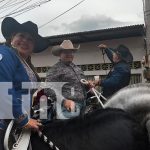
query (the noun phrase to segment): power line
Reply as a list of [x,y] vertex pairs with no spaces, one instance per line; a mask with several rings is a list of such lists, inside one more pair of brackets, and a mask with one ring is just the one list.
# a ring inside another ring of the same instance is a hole
[[[32,1],[33,0],[27,0],[29,1],[23,0],[25,1],[22,1],[21,5],[22,3],[22,5],[14,9],[7,14],[1,17],[0,18],[1,19],[5,18],[6,17],[11,15],[12,13],[13,15],[13,11],[14,12],[18,9],[22,7],[28,3]],[[14,8],[13,6],[12,8]],[[24,3],[25,2],[27,3]]]
[[[7,11],[7,10],[11,10],[10,9],[15,7],[21,3],[25,2],[27,0],[23,0],[19,2],[14,2],[14,0],[11,4],[10,2],[9,4],[2,8],[0,8],[2,11],[1,10],[0,13],[1,14]],[[3,9],[4,10],[2,10],[2,9]]]
[[3,9],[4,6],[7,6],[7,3],[8,5],[11,1],[12,0],[8,0],[6,3],[1,6],[0,5],[0,9]]
[[45,26],[51,22],[55,20],[68,12],[79,5],[86,0],[83,0],[81,1],[69,9],[57,16],[46,23],[45,23],[42,25],[38,27],[41,28]]
[[32,1],[33,0],[24,1],[27,3],[25,3],[11,11],[12,12],[8,12],[10,13],[5,16],[10,16],[12,14],[17,10],[22,7],[28,3]]
[[[44,1],[40,0],[37,2],[33,3],[30,5],[26,6],[26,7],[23,6],[27,5],[27,3],[29,3],[33,0],[27,0],[29,1],[23,0],[21,4],[22,4],[22,5],[12,10],[12,11],[5,15],[1,17],[0,18],[1,19],[6,17],[7,16],[11,16],[15,17],[20,15],[37,7],[42,5],[43,4],[52,1],[50,0],[42,0]],[[22,10],[21,7],[24,7]],[[19,3],[14,2],[17,4]],[[16,14],[18,15],[13,15]],[[26,3],[24,3],[25,1]],[[13,3],[12,5],[14,5]],[[14,8],[13,6],[12,8]]]
[[6,0],[1,0],[0,3],[4,1]]
[[25,0],[20,1],[18,2],[15,0],[13,0],[13,1],[5,6],[6,7],[0,8],[2,9],[6,9],[15,5],[16,6],[21,3],[25,1]]
[[[12,17],[16,17],[20,15],[33,9],[39,6],[39,7],[43,4],[48,2],[52,0],[48,0],[44,2],[41,2],[35,5],[31,5],[24,8],[16,12],[17,13],[19,14],[16,15]],[[15,14],[15,13],[14,12],[14,14]]]

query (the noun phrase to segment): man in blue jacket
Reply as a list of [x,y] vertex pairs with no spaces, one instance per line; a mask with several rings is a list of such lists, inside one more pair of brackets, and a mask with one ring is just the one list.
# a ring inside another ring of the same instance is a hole
[[131,71],[129,64],[130,63],[133,61],[133,57],[131,53],[127,47],[123,45],[119,45],[116,49],[107,48],[107,46],[103,44],[100,44],[98,47],[103,50],[104,50],[107,56],[113,64],[113,66],[112,68],[108,74],[106,78],[106,79],[95,82],[95,84],[100,85],[102,87],[103,95],[104,96],[107,98],[108,98],[114,94],[116,92],[122,88],[128,85],[130,81]]

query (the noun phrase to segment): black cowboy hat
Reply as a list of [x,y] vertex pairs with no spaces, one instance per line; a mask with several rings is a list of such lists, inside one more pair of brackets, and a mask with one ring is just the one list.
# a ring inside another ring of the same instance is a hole
[[38,28],[36,24],[30,21],[25,22],[21,24],[14,19],[10,17],[6,17],[2,22],[1,29],[3,35],[6,40],[11,38],[12,34],[18,32],[26,32],[31,34],[35,40],[35,46],[33,52],[36,53],[42,52],[44,50],[49,47],[50,43],[48,39],[46,39],[38,34]]
[[127,61],[125,62],[129,63],[133,62],[133,56],[130,51],[129,48],[127,48],[124,44],[123,46],[122,44],[118,46],[115,50],[116,53],[120,55],[122,60]]

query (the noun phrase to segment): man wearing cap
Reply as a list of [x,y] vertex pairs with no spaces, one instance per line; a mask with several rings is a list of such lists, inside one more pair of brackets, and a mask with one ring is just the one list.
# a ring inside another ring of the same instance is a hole
[[113,66],[109,73],[108,74],[106,78],[107,79],[96,81],[95,83],[96,85],[100,85],[102,87],[103,95],[104,96],[107,98],[108,98],[114,94],[116,92],[122,88],[128,85],[130,81],[131,71],[129,64],[130,63],[133,61],[133,57],[131,53],[127,47],[123,45],[119,45],[116,49],[109,48],[108,49],[106,45],[102,44],[101,43],[98,47],[103,50],[104,50],[107,56],[113,64]]
[[[86,88],[80,81],[80,80],[85,78],[83,71],[76,65],[72,62],[74,58],[74,53],[80,48],[75,48],[70,40],[65,40],[58,46],[54,46],[52,49],[52,54],[55,56],[59,57],[59,61],[53,66],[50,69],[47,74],[46,81],[49,82],[66,82],[62,89],[62,95],[64,98],[62,101],[62,108],[63,115],[65,119],[74,117],[80,115],[81,111],[84,107],[85,106],[86,92]],[[54,93],[53,95],[52,92],[50,89],[45,92],[53,98],[54,97]],[[58,116],[57,112],[56,110],[57,117],[60,119],[62,119],[62,118]],[[57,102],[59,101],[57,98]]]

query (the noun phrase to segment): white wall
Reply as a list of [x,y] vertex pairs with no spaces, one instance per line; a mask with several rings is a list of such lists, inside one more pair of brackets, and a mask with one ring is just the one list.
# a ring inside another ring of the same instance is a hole
[[[144,48],[144,44],[143,37],[132,37],[130,38],[126,38],[109,40],[92,42],[85,43],[81,43],[80,46],[80,48],[76,54],[75,53],[74,63],[78,65],[89,64],[95,64],[104,63],[101,51],[97,48],[98,45],[103,43],[104,44],[108,45],[108,47],[116,48],[119,44],[123,44],[127,46],[130,50],[133,55],[134,59],[134,61],[141,61],[142,58],[145,54]],[[47,66],[51,66],[56,63],[59,58],[52,55],[51,52],[51,46],[50,48],[43,52],[38,54],[33,54],[32,59],[33,64],[37,67]],[[93,75],[106,74],[106,71],[85,71],[85,74],[88,75]],[[132,69],[132,73],[141,73],[142,75],[142,69]],[[106,56],[105,57],[105,61],[106,63],[110,62]],[[44,77],[46,75],[44,74],[40,74]]]

